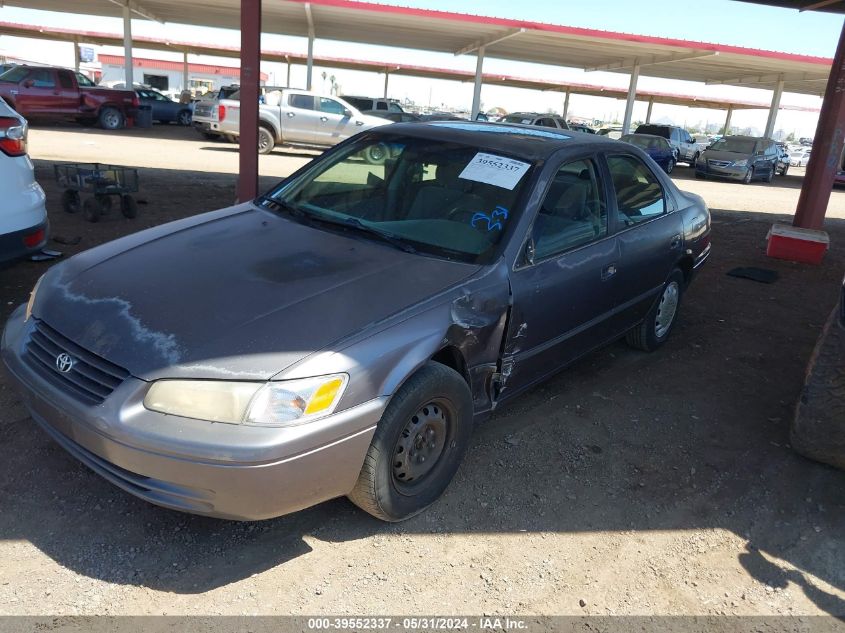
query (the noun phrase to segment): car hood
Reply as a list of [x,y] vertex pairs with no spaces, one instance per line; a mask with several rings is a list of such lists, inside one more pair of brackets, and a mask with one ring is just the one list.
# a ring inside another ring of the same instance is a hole
[[365,114],[361,114],[359,117],[363,122],[366,129],[391,124],[393,123],[393,121],[377,116]]
[[709,149],[705,151],[704,156],[708,159],[727,161],[749,160],[752,157],[748,154],[738,152],[720,151],[710,150]]
[[298,223],[252,205],[243,205],[151,229],[88,251],[52,269],[41,282],[33,314],[77,344],[147,380],[168,377],[268,379],[307,356],[392,318],[402,318],[404,311],[473,275],[480,267],[408,253],[354,234],[335,234]]

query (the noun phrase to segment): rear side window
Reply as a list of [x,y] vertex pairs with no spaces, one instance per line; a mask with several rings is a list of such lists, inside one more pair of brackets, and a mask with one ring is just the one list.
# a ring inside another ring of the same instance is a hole
[[383,102],[378,102],[376,108],[378,110],[388,111],[388,104]]
[[653,218],[663,214],[666,208],[664,191],[659,181],[652,171],[638,159],[629,155],[608,156],[607,160],[617,201],[618,219],[625,226],[630,226]]
[[59,81],[61,88],[66,89],[73,89],[74,85],[73,80],[69,72],[64,72],[60,71],[58,74]]
[[540,118],[536,123],[537,125],[546,127],[557,128],[554,120],[550,118]]
[[301,94],[291,94],[289,96],[288,103],[290,107],[307,110],[313,110],[315,109],[313,96]]
[[33,81],[33,87],[40,88],[55,88],[55,82],[51,71],[47,70],[36,69],[31,71],[28,79]]
[[660,136],[667,139],[672,139],[671,129],[667,126],[652,125],[646,124],[638,127],[635,132],[637,134],[646,134]]

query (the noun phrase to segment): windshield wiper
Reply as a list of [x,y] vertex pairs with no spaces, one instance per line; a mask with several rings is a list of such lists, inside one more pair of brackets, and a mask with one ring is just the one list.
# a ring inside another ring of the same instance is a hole
[[363,233],[376,236],[383,241],[407,253],[416,254],[417,250],[412,246],[400,238],[365,224],[357,218],[353,217],[338,219],[323,217],[316,217],[315,219],[331,224],[347,227]]

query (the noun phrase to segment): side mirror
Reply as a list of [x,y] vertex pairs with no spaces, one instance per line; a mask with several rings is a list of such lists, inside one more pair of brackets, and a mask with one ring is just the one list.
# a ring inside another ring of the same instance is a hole
[[31,79],[27,79],[22,83],[23,87],[28,88],[30,88],[34,86],[34,81]]
[[352,111],[347,108],[345,108],[343,112],[344,116],[348,118],[352,117]]

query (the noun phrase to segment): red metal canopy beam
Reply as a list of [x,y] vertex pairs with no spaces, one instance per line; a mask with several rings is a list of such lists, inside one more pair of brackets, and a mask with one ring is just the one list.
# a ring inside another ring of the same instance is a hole
[[244,202],[255,198],[258,193],[258,123],[261,45],[261,0],[241,0],[241,48],[240,101],[239,171],[237,191],[238,202]]
[[845,141],[845,24],[843,26],[826,90],[814,139],[811,156],[805,175],[796,213],[793,222],[796,227],[818,230],[822,229],[836,173],[841,167],[842,154]]

